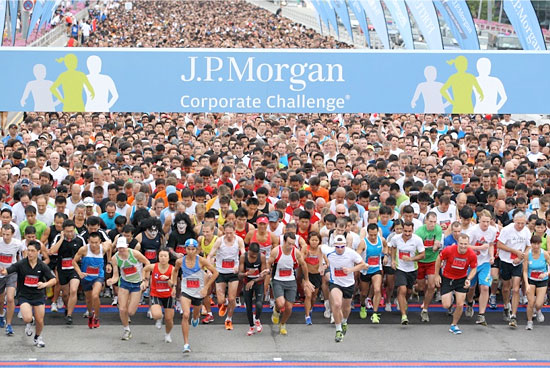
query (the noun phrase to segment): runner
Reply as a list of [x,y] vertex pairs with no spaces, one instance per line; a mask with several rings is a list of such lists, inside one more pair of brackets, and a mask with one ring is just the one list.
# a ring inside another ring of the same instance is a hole
[[395,285],[398,290],[398,307],[401,313],[401,324],[408,325],[409,321],[407,315],[407,301],[412,291],[413,286],[417,276],[417,261],[423,259],[425,255],[425,249],[422,239],[417,235],[413,233],[414,224],[406,221],[403,225],[403,232],[393,237],[390,243],[392,257],[392,268],[396,270],[395,277]]
[[[182,269],[181,291],[182,289],[181,303],[183,311],[182,324],[182,330],[184,341],[183,353],[189,353],[191,350],[189,343],[189,319],[191,315],[190,310],[193,305],[193,311],[191,323],[194,328],[199,324],[200,308],[202,300],[207,293],[213,283],[218,277],[218,271],[207,259],[198,255],[198,242],[193,239],[188,239],[185,244],[186,246],[186,256],[177,260],[172,275],[172,282],[175,282],[179,270]],[[205,267],[211,275],[207,277],[204,271]]]
[[[138,250],[128,248],[126,237],[119,237],[117,241],[116,248],[117,252],[113,255],[110,261],[113,271],[113,277],[107,280],[107,286],[111,286],[118,283],[118,306],[120,319],[124,330],[121,339],[126,341],[132,338],[129,322],[129,317],[133,316],[136,312],[141,298],[141,292],[148,287],[148,281],[142,279],[142,267],[150,264],[149,260],[142,255]],[[119,277],[119,267],[121,272]]]
[[[219,311],[218,313],[221,318],[227,314],[225,325],[226,330],[233,330],[232,319],[236,303],[236,295],[239,282],[238,278],[239,266],[239,255],[245,252],[243,240],[235,235],[235,225],[231,222],[224,223],[224,236],[217,239],[207,258],[209,263],[215,257],[216,268],[219,274],[216,279],[216,291]],[[225,298],[226,290],[228,295],[226,304],[226,296]]]
[[334,318],[336,330],[335,340],[337,343],[342,341],[348,329],[348,318],[351,312],[351,303],[354,292],[354,283],[355,285],[354,273],[362,270],[366,270],[370,267],[365,263],[360,255],[352,249],[346,246],[346,238],[342,235],[337,235],[334,241],[334,248],[325,245],[322,249],[328,260],[329,268],[329,278],[330,300],[331,308]]
[[47,265],[38,259],[38,255],[40,250],[40,244],[37,242],[31,242],[27,248],[27,257],[13,264],[7,268],[1,268],[0,273],[3,277],[13,273],[17,274],[17,293],[21,314],[24,322],[26,323],[25,332],[27,336],[31,336],[33,332],[32,325],[34,322],[35,328],[34,345],[41,348],[45,347],[44,341],[41,335],[44,327],[45,301],[45,289],[49,287],[53,287],[57,281],[54,274]]
[[301,253],[298,252],[295,245],[297,236],[293,233],[285,233],[283,238],[284,243],[273,250],[270,255],[267,266],[268,269],[272,275],[272,288],[275,299],[275,305],[273,309],[272,320],[273,324],[280,324],[279,331],[281,335],[287,335],[286,323],[292,313],[292,309],[296,299],[297,290],[296,277],[296,269],[301,266],[304,279],[304,289],[314,293],[315,287],[309,280],[308,269]]
[[278,246],[279,242],[279,238],[267,230],[269,221],[267,215],[261,215],[256,219],[257,229],[249,231],[246,236],[244,240],[244,244],[257,243],[260,245],[260,252],[268,259],[270,255],[271,250]]
[[151,288],[151,313],[153,318],[156,322],[156,328],[161,330],[163,315],[162,311],[164,307],[165,332],[164,341],[171,344],[172,340],[170,333],[173,327],[174,311],[175,283],[172,282],[172,275],[174,266],[169,264],[170,254],[168,248],[160,248],[158,255],[159,262],[154,264],[150,264],[144,267],[143,271],[144,275],[144,279],[149,280]]
[[544,316],[542,312],[548,284],[548,266],[550,263],[550,256],[548,252],[541,249],[542,239],[537,235],[531,236],[531,248],[524,259],[523,266],[523,280],[526,286],[526,290],[528,299],[528,305],[526,310],[527,320],[526,330],[533,330],[533,315],[536,310],[537,321],[540,323],[544,322]]
[[[213,234],[216,229],[214,223],[205,223],[202,228],[203,235],[198,237],[199,248],[199,252],[201,256],[206,258],[210,253],[213,246],[217,240],[219,236]],[[200,321],[204,324],[208,324],[214,321],[213,314],[211,308],[211,298],[212,290],[208,290],[207,294],[203,299],[203,305],[206,312],[206,316]]]
[[[260,320],[263,307],[264,279],[268,272],[266,266],[266,259],[264,255],[260,253],[260,247],[258,243],[251,243],[247,252],[240,256],[239,267],[239,279],[244,281],[244,286],[243,294],[245,302],[248,321],[250,326],[247,335],[250,336],[256,332],[261,333],[263,328]],[[252,301],[255,297],[255,313],[253,313],[253,306]]]
[[302,248],[301,252],[307,266],[308,270],[309,281],[313,284],[315,288],[313,292],[306,288],[304,288],[305,296],[304,302],[305,320],[306,325],[312,325],[311,311],[320,289],[322,285],[322,276],[324,273],[328,262],[321,249],[321,235],[317,232],[310,232],[307,246]]
[[[458,323],[462,314],[466,294],[476,273],[477,261],[477,257],[474,251],[470,247],[470,241],[468,235],[461,234],[458,240],[458,244],[445,248],[437,258],[435,268],[436,273],[435,282],[437,287],[441,287],[442,303],[444,308],[450,308],[453,302],[452,297],[453,290],[455,293],[456,308],[453,314],[452,324],[448,330],[454,334],[461,334],[462,332],[458,326]],[[441,276],[441,265],[445,261]]]
[[[44,232],[41,239],[41,243],[48,248],[48,251],[54,246],[57,241],[57,237],[63,230],[63,224],[67,217],[64,213],[56,213],[54,216],[54,224],[48,227]],[[50,312],[58,312],[58,307],[62,309],[63,303],[62,299],[60,295],[61,288],[58,281],[54,287],[52,301],[50,308]],[[58,258],[58,254],[49,253],[49,261],[48,265],[57,277]]]
[[[85,294],[88,313],[88,328],[100,328],[100,322],[99,318],[100,312],[100,293],[105,282],[105,264],[104,259],[105,251],[102,242],[102,237],[98,232],[89,233],[88,244],[79,249],[73,260],[73,266],[81,280],[82,288]],[[82,267],[79,266],[80,261]]]

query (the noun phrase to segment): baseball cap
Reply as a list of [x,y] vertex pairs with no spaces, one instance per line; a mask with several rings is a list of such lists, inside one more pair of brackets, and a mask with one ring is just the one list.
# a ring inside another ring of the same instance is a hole
[[92,207],[94,206],[94,202],[92,198],[90,197],[88,197],[83,200],[83,204],[87,207]]
[[257,224],[264,223],[264,224],[268,224],[268,217],[266,216],[260,216],[262,217],[258,217],[256,221]]
[[279,220],[279,212],[275,211],[270,211],[268,214],[268,218],[269,222],[275,222]]
[[197,240],[193,239],[187,239],[185,242],[185,247],[198,247],[198,244]]
[[13,175],[20,175],[20,169],[17,167],[12,167],[10,170],[10,174]]
[[25,185],[29,186],[31,184],[29,179],[25,178],[21,180],[21,185]]
[[116,248],[128,248],[128,246],[126,238],[122,236],[120,236],[117,241]]
[[452,183],[455,184],[463,184],[463,177],[459,174],[455,175],[454,175],[452,179]]
[[346,238],[342,235],[337,235],[335,238],[334,244],[341,244],[346,243]]
[[176,193],[176,187],[172,185],[168,185],[166,188],[166,194],[168,195],[174,193]]

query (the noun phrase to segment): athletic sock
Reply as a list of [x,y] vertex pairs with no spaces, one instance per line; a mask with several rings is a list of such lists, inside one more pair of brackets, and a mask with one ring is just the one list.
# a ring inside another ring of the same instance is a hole
[[342,331],[342,324],[335,324],[336,328],[336,331]]
[[343,318],[342,321],[343,324],[347,323],[347,318]]
[[130,326],[129,325],[127,326],[123,326],[123,329],[126,331],[130,331]]

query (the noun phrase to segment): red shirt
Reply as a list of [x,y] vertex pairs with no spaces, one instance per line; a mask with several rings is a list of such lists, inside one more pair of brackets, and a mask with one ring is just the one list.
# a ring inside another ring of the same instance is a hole
[[455,280],[467,277],[469,268],[473,268],[477,267],[477,257],[474,251],[469,248],[465,254],[460,254],[458,251],[458,245],[453,245],[444,249],[440,254],[441,261],[446,261],[443,271],[443,276],[450,279]]

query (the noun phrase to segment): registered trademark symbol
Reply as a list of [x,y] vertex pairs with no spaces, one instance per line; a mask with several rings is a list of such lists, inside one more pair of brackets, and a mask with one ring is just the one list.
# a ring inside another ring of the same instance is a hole
[[351,97],[348,93],[346,96],[345,94],[345,99],[348,100],[352,99],[351,98]]

